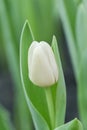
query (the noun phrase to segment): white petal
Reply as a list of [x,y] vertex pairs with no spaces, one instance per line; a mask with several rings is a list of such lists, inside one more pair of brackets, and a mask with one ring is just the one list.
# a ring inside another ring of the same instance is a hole
[[35,48],[35,49],[33,53],[32,62],[32,66],[31,73],[29,73],[29,76],[32,82],[39,86],[44,86],[42,87],[46,86],[49,86],[53,84],[54,84],[55,80],[54,82],[54,77],[51,69],[49,65],[49,63],[47,57],[44,53],[43,49],[39,46],[40,47]]
[[37,41],[33,41],[31,44],[30,48],[29,46],[28,55],[28,69],[31,70],[32,58],[34,50],[38,45],[39,43]]
[[44,52],[48,58],[49,64],[51,68],[51,69],[53,72],[53,74],[56,82],[58,79],[58,69],[57,65],[54,54],[52,50],[52,49],[49,44],[43,41],[41,41],[40,44],[44,51]]
[[49,44],[43,41],[42,40],[39,44],[37,41],[36,41],[32,42],[32,43],[28,51],[28,62],[29,76],[30,80],[35,84],[42,87],[49,86],[53,85],[58,79],[58,70],[57,65],[55,59],[54,53],[53,53],[52,49]]

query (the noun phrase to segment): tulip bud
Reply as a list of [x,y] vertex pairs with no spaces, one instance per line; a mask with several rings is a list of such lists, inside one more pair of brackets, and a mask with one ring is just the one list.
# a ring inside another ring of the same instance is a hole
[[54,54],[52,50],[52,49],[49,44],[43,41],[40,42],[40,43],[36,41],[33,41],[28,51],[28,63],[29,77],[32,82],[36,85],[40,86],[41,87],[47,87],[52,85],[56,83],[58,79],[58,70],[57,65]]

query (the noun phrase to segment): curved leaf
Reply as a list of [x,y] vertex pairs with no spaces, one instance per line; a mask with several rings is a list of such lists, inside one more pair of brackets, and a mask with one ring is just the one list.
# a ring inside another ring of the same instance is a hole
[[[36,129],[39,130],[49,130],[50,125],[50,121],[48,111],[46,99],[44,91],[45,90],[32,84],[30,80],[29,81],[28,72],[28,49],[30,45],[34,39],[29,25],[28,22],[29,21],[26,21],[23,28],[21,36],[20,47],[20,68],[21,76],[23,87],[25,94],[27,102],[35,124]],[[49,124],[49,128],[48,126]]]
[[81,122],[77,119],[75,119],[71,121],[70,122],[63,125],[55,129],[56,130],[83,130],[83,128]]

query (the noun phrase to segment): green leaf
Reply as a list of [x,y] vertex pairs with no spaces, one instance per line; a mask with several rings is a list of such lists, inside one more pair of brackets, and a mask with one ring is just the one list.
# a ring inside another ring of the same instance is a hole
[[71,0],[63,0],[64,2],[67,15],[67,17],[69,21],[70,26],[71,26],[72,34],[75,38],[75,20],[77,7],[76,6],[76,2],[75,4],[74,0],[69,1]]
[[29,81],[28,72],[28,50],[30,45],[34,39],[32,33],[32,32],[28,23],[28,21],[26,21],[23,28],[21,36],[20,47],[20,70],[21,76],[23,87],[23,88],[25,95],[30,111],[32,115],[33,120],[36,128],[36,130],[49,130],[50,128],[50,122],[47,105],[46,99],[44,91],[45,90],[32,84],[30,80]]
[[86,71],[87,63],[87,14],[85,6],[82,4],[80,4],[78,8],[76,23],[76,32],[78,47],[80,54],[80,62],[78,74],[78,102],[79,110],[80,118],[83,124],[84,128],[84,130],[86,130],[87,128],[87,111],[86,113],[87,107],[87,93],[86,95],[87,89],[87,75]]
[[83,130],[83,129],[82,125],[78,119],[75,119],[71,121],[70,122],[63,125],[55,129],[56,130]]
[[57,127],[63,124],[65,119],[65,115],[66,105],[66,93],[65,84],[63,72],[61,62],[58,48],[56,39],[54,36],[52,42],[52,47],[54,52],[58,67],[59,75],[58,84],[57,85],[56,92],[55,96],[56,94],[55,103],[55,117],[56,115],[55,120],[55,127]]
[[76,22],[76,34],[78,46],[78,49],[80,53],[79,55],[81,56],[85,50],[86,52],[87,50],[87,14],[85,6],[82,4],[80,4],[78,8]]
[[0,129],[3,130],[14,130],[12,126],[9,114],[0,104]]
[[8,18],[10,26],[9,24],[10,28],[10,30],[14,39],[14,43],[11,44],[15,44],[14,45],[16,48],[18,54],[19,44],[19,39],[20,35],[21,27],[23,23],[23,20],[21,15],[21,11],[20,0],[18,2],[17,0],[13,1],[6,0],[5,2],[4,0],[5,11],[6,9],[6,14]]
[[82,58],[79,68],[80,72],[79,70],[78,84],[78,102],[79,110],[80,118],[83,124],[84,130],[86,130],[87,128],[87,121],[86,123],[87,119],[87,75],[86,71],[87,65],[87,52],[84,52],[84,56],[83,54]]
[[70,35],[73,35],[71,37],[75,38],[75,25],[76,11],[77,9],[76,2],[73,1],[75,0],[70,1],[72,0],[58,0],[58,7],[60,15],[61,18],[64,26],[65,31],[69,31],[70,33]]
[[76,41],[75,34],[75,25],[76,11],[77,9],[74,1],[72,0],[73,1],[69,0],[58,0],[58,5],[59,5],[58,7],[60,15],[60,17],[62,21],[64,28],[65,33],[66,35],[66,39],[68,43],[69,50],[72,60],[73,66],[75,71],[76,77],[77,75],[78,61],[78,53]]

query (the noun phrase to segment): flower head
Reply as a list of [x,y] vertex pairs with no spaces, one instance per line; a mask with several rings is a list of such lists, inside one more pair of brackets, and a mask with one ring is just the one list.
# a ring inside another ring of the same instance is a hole
[[40,86],[41,87],[47,87],[52,85],[56,83],[58,79],[58,70],[54,54],[52,50],[52,49],[49,44],[43,41],[40,42],[40,43],[36,41],[33,41],[28,51],[28,63],[29,77],[32,82],[36,85]]

